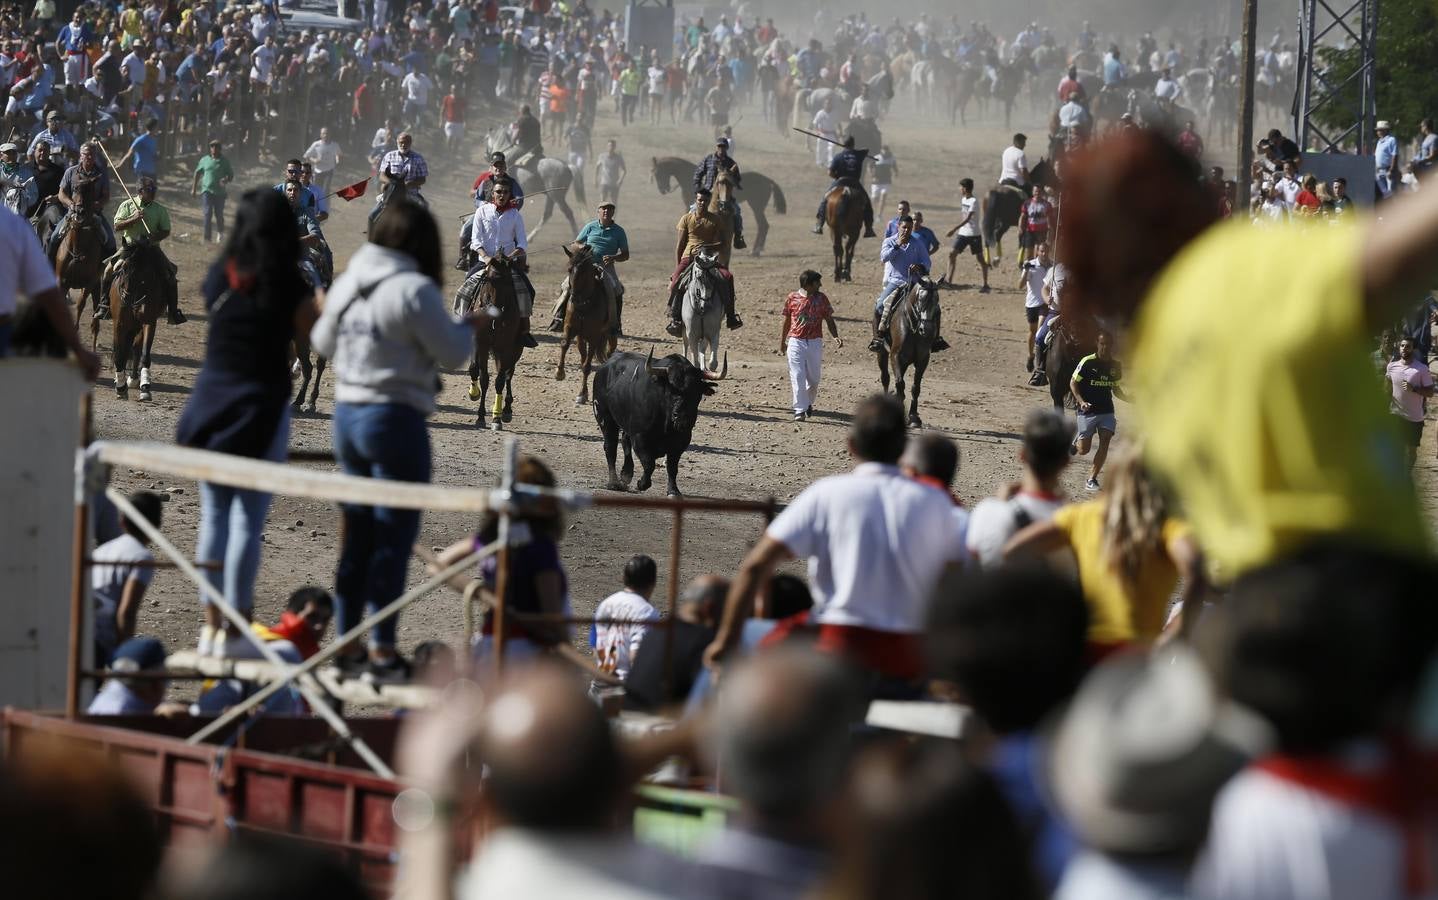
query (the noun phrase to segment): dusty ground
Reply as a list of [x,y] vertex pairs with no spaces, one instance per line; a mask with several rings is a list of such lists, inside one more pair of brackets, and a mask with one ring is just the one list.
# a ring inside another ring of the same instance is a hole
[[[693,443],[681,466],[680,485],[690,496],[789,499],[815,478],[845,470],[844,430],[854,401],[879,388],[874,356],[866,351],[869,312],[879,284],[878,241],[861,241],[852,285],[829,284],[830,239],[810,234],[812,210],[827,181],[800,140],[781,137],[751,108],[735,131],[740,165],[776,179],[787,193],[788,215],[773,215],[766,251],[760,260],[736,251],[733,264],[746,328],[723,334],[731,376],[702,407]],[[990,295],[977,294],[978,268],[969,256],[959,263],[959,288],[944,293],[944,330],[955,349],[935,357],[924,384],[921,412],[926,425],[954,437],[964,454],[956,491],[971,503],[1016,474],[1017,434],[1026,411],[1049,400],[1045,389],[1029,388],[1022,366],[1025,325],[1011,241]],[[514,421],[502,435],[476,429],[463,373],[446,373],[440,411],[431,421],[435,483],[483,486],[497,477],[504,437],[517,435],[524,450],[547,458],[566,487],[601,489],[605,473],[599,434],[589,407],[576,406],[577,380],[553,381],[559,344],[547,333],[523,359],[516,380]],[[680,352],[663,330],[662,302],[673,260],[674,224],[682,210],[676,195],[661,197],[648,177],[650,156],[675,154],[696,160],[710,148],[708,128],[633,126],[623,130],[605,110],[593,135],[596,148],[616,137],[630,167],[617,218],[629,234],[635,258],[621,269],[628,290],[622,350]],[[196,287],[216,249],[202,244],[198,205],[188,197],[188,175],[176,170],[161,190],[175,220],[175,236],[166,246],[181,271],[181,294],[191,322],[178,328],[162,326],[154,348],[155,401],[117,400],[107,375],[95,391],[95,432],[101,438],[170,440],[202,358],[206,324]],[[958,130],[897,112],[881,124],[901,166],[892,199],[909,198],[939,234],[955,223],[959,178],[968,175],[982,187],[996,179],[999,153],[1012,133],[996,120]],[[576,610],[584,614],[616,586],[627,556],[645,551],[661,565],[660,598],[667,590],[669,515],[591,510],[574,515],[563,549]],[[257,617],[271,621],[292,588],[309,583],[330,586],[337,554],[338,510],[325,504],[276,497],[270,516],[256,602]],[[812,267],[824,273],[846,346],[826,345],[818,416],[806,423],[792,423],[787,368],[778,351],[779,309],[800,271]],[[732,573],[761,528],[757,516],[690,516],[683,531],[682,581],[704,572]],[[157,575],[139,625],[174,646],[192,646],[201,620],[196,591],[176,572]],[[196,486],[147,473],[119,471],[118,487],[171,489],[164,528],[184,548],[194,548],[199,503]],[[473,207],[466,192],[478,166],[445,166],[429,141],[419,142],[435,170],[425,191],[446,233]],[[400,619],[402,645],[433,637],[453,638],[461,629],[460,603],[451,591],[421,600]],[[559,216],[532,242],[532,276],[546,306],[563,273],[564,256],[556,246],[573,235]],[[338,201],[326,232],[341,266],[362,241],[369,198],[347,205]],[[316,416],[296,416],[290,445],[295,449],[328,449],[334,386],[327,375]],[[457,514],[428,514],[419,540],[437,548],[466,535],[476,524]],[[360,178],[363,158],[354,147],[335,184]],[[248,172],[241,182],[274,184],[278,168]],[[1019,113],[1014,128],[1042,134],[1040,117]],[[1068,487],[1080,492],[1087,465],[1072,468]],[[271,147],[280,160],[306,146]],[[410,584],[421,581],[421,568],[411,564]],[[471,123],[477,134],[493,122]],[[581,224],[593,213],[576,208]]]

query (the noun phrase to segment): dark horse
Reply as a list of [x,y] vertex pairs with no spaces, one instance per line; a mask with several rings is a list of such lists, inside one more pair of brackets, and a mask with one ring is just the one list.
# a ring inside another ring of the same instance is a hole
[[[769,228],[765,211],[772,196],[776,212],[781,215],[787,214],[787,203],[784,193],[777,183],[762,174],[753,171],[742,174],[744,198],[751,210],[755,229],[751,250],[753,257],[761,255]],[[677,187],[686,207],[692,206],[694,199],[692,180],[696,165],[684,159],[675,157],[652,158],[651,179],[656,185],[661,195],[666,195]]]
[[[76,321],[77,327],[89,297],[93,308],[98,306],[102,288],[101,277],[104,259],[103,246],[103,233],[94,213],[82,209],[77,205],[67,215],[69,222],[67,233],[62,237],[55,256],[55,273],[61,290],[67,294],[73,288],[80,292],[76,308]],[[98,320],[92,320],[92,351],[97,344],[99,327]]]
[[[316,413],[317,397],[321,380],[328,362],[326,357],[312,353],[308,333],[296,332],[291,342],[291,349],[301,373],[301,383],[291,405],[294,412]],[[328,289],[332,280],[332,273],[326,265],[326,256],[319,247],[305,248],[300,265],[302,276],[312,290]],[[304,399],[308,390],[308,402]]]
[[162,251],[153,244],[142,242],[135,246],[124,269],[112,282],[109,297],[113,323],[113,353],[115,365],[115,385],[117,396],[122,399],[127,398],[130,382],[138,383],[140,401],[152,400],[150,375],[151,353],[156,334],[158,320],[166,308],[168,266]]
[[577,338],[579,355],[583,366],[581,390],[575,401],[578,406],[589,402],[589,381],[594,363],[603,364],[614,351],[617,342],[611,331],[602,269],[587,246],[576,253],[565,246],[565,252],[570,256],[569,269],[570,301],[565,316],[560,357],[555,376],[559,382],[565,379],[565,360],[571,343]]
[[1044,359],[1045,372],[1053,405],[1055,412],[1063,413],[1065,407],[1073,405],[1070,389],[1070,382],[1079,362],[1086,356],[1096,351],[1097,323],[1091,317],[1079,316],[1071,314],[1060,319],[1054,328]]
[[487,310],[493,321],[488,327],[475,330],[474,349],[469,372],[471,383],[467,396],[479,404],[476,423],[480,428],[486,425],[485,406],[490,384],[488,363],[491,355],[496,363],[492,430],[502,430],[502,423],[512,421],[512,378],[523,349],[520,337],[520,317],[514,283],[515,274],[510,260],[496,255],[485,268],[469,277],[459,290],[456,303],[465,315],[476,309]]
[[[994,249],[992,263],[996,265],[1001,254],[1001,239],[1008,229],[1018,227],[1021,205],[1027,196],[1024,190],[1005,185],[997,185],[990,189],[981,202],[980,221],[986,256]],[[1029,173],[1029,183],[1049,187],[1057,184],[1050,161],[1041,158]]]
[[825,221],[831,236],[834,259],[834,282],[852,281],[851,268],[855,247],[862,231],[866,196],[862,189],[849,186],[837,186],[830,189],[825,200]]
[[997,77],[992,86],[992,96],[1003,106],[1005,127],[1006,130],[1011,127],[1011,115],[1017,97],[1022,89],[1025,76],[1030,70],[1031,62],[1025,57],[996,66]]
[[389,181],[381,185],[375,206],[369,215],[367,232],[372,231],[385,212],[400,202],[413,202],[409,196],[404,178],[394,173],[388,173]]
[[886,392],[892,379],[898,399],[903,402],[905,390],[905,375],[910,366],[915,369],[908,418],[908,426],[922,428],[922,422],[917,410],[922,382],[929,360],[932,346],[939,333],[940,317],[939,290],[934,281],[925,276],[903,292],[890,318],[888,351],[881,351],[878,355],[881,382]]

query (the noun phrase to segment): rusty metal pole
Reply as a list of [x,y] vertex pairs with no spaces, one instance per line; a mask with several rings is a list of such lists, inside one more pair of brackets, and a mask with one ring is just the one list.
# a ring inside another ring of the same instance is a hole
[[81,396],[80,412],[81,422],[80,449],[76,461],[74,497],[75,513],[72,540],[72,585],[68,642],[68,670],[65,713],[67,720],[78,718],[82,676],[84,667],[82,639],[87,592],[86,586],[89,522],[86,474],[82,455],[92,440],[92,394],[88,392]]
[[667,698],[673,682],[674,635],[677,612],[677,599],[679,591],[680,563],[684,511],[683,507],[676,507],[673,512],[673,521],[670,544],[670,560],[668,590],[668,627],[665,645],[663,676],[661,686],[661,696]]
[[1251,194],[1251,170],[1254,148],[1254,92],[1256,61],[1257,23],[1257,0],[1243,0],[1242,47],[1238,134],[1238,171],[1235,178],[1239,196],[1235,197],[1235,206],[1247,210]]

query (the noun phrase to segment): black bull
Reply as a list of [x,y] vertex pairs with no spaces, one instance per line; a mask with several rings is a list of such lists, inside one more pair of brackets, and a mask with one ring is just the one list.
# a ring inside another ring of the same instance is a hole
[[[727,356],[720,374],[707,373],[675,353],[655,363],[652,350],[647,358],[627,351],[614,354],[593,376],[594,413],[603,437],[610,489],[625,490],[634,473],[633,455],[638,455],[643,471],[635,489],[642,492],[649,488],[658,458],[665,458],[669,496],[681,496],[676,482],[680,457],[690,444],[700,401],[717,390],[714,381],[727,376]],[[616,449],[622,439],[625,459],[621,473],[615,474]]]

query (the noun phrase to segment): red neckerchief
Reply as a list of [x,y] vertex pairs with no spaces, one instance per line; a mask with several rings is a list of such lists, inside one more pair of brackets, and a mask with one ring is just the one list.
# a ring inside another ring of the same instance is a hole
[[962,507],[963,505],[961,500],[949,490],[948,486],[938,479],[931,476],[921,475],[917,475],[912,478],[917,482],[936,489],[948,496],[952,503],[957,507]]
[[256,280],[254,273],[246,271],[241,271],[237,263],[232,257],[224,262],[226,276],[229,289],[233,291],[247,292],[253,287]]
[[319,652],[319,646],[312,630],[304,619],[296,613],[287,610],[282,613],[279,623],[269,630],[293,644],[304,659],[308,659]]
[[1404,838],[1405,886],[1409,896],[1428,896],[1438,885],[1433,863],[1427,852],[1435,812],[1435,780],[1432,754],[1418,753],[1403,740],[1391,740],[1384,743],[1387,759],[1373,771],[1355,771],[1333,757],[1274,754],[1257,761],[1254,765],[1271,776],[1314,792],[1341,804],[1383,818],[1399,828]]

